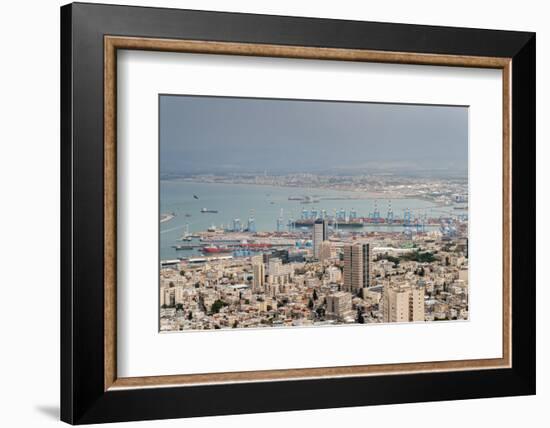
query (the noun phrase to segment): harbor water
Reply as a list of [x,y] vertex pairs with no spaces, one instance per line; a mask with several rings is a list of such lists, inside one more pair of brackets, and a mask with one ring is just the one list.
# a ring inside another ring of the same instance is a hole
[[[385,218],[390,204],[395,218],[403,218],[405,210],[409,208],[412,217],[423,216],[434,218],[447,215],[453,215],[453,207],[441,207],[428,200],[404,198],[382,198],[359,192],[292,187],[279,187],[259,185],[214,183],[201,183],[163,179],[160,183],[160,214],[174,213],[174,217],[167,221],[160,223],[160,260],[186,257],[197,252],[177,251],[172,246],[182,244],[180,239],[186,230],[192,233],[204,231],[211,227],[232,227],[234,219],[238,219],[245,228],[250,215],[254,218],[257,231],[275,231],[277,226],[277,218],[282,215],[285,230],[289,219],[300,220],[303,210],[325,210],[328,216],[333,216],[336,210],[355,211],[358,217],[368,217],[377,208],[380,213],[380,217]],[[395,231],[403,228],[380,225],[368,225],[369,230],[388,231]],[[288,199],[309,196],[313,202],[303,203],[299,200]],[[203,209],[217,211],[202,213]]]

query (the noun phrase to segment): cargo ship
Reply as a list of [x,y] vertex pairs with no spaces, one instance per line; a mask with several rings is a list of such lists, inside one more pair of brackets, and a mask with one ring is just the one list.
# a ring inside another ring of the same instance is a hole
[[304,196],[300,203],[303,204],[319,203],[319,199],[315,197],[311,196]]
[[195,247],[188,245],[176,245],[172,247],[177,251],[184,250],[191,250]]
[[203,208],[202,208],[200,212],[203,213],[218,213],[218,210]]
[[230,253],[233,251],[232,249],[227,247],[213,246],[206,246],[202,248],[202,252],[206,254],[213,254],[226,253]]
[[268,249],[272,247],[272,244],[270,243],[241,243],[239,246],[242,248],[247,248],[253,250],[255,250]]
[[[336,222],[337,228],[359,228],[363,227],[363,221],[359,220],[353,220],[343,221],[344,220]],[[310,219],[303,219],[297,220],[294,223],[296,227],[312,227],[315,221],[316,220]],[[334,223],[331,221],[329,221],[329,225],[334,226]]]

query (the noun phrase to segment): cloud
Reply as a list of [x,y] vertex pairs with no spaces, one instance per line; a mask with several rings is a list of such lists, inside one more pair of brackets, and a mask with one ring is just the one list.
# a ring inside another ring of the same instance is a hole
[[268,170],[274,172],[319,172],[337,169],[346,170],[378,169],[439,170],[447,168],[466,170],[468,155],[468,107],[317,101],[187,96],[162,96],[160,104],[160,136],[161,172],[195,173],[200,172],[243,172]]

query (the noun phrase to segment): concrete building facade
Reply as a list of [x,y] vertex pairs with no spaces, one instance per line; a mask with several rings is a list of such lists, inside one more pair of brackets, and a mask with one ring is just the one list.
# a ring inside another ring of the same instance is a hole
[[338,292],[327,296],[327,303],[326,310],[328,316],[332,316],[338,318],[342,318],[348,315],[352,312],[352,297],[351,293],[345,292]]
[[362,289],[372,286],[372,251],[370,243],[355,243],[353,244],[346,244],[343,251],[344,257],[344,290],[356,294],[360,293]]
[[421,287],[411,286],[407,284],[394,286],[390,285],[386,286],[384,290],[383,307],[383,314],[384,322],[417,322],[425,320],[424,297],[424,289]]
[[265,287],[265,266],[263,262],[263,256],[256,256],[252,258],[252,266],[253,276],[252,291],[257,293],[264,291]]
[[328,224],[327,220],[321,219],[317,219],[313,225],[313,257],[316,259],[320,259],[321,247],[322,242],[328,240]]

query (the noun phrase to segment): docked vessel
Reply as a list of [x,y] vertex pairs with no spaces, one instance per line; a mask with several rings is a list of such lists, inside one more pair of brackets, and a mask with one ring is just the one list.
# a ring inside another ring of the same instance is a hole
[[208,254],[229,253],[233,251],[231,248],[218,246],[206,246],[202,248],[202,252],[206,254]]
[[270,243],[242,243],[239,245],[241,248],[245,248],[253,250],[257,250],[268,249],[274,246]]
[[[363,221],[359,220],[349,220],[345,221],[343,220],[336,223],[339,228],[359,228],[363,227]],[[301,219],[295,221],[294,225],[297,227],[313,227],[315,220],[311,219]],[[333,221],[330,221],[330,224],[333,225]]]
[[319,199],[315,197],[306,195],[306,196],[303,197],[300,203],[305,204],[318,203],[319,201]]
[[192,250],[193,248],[193,246],[185,245],[176,245],[172,247],[177,251],[184,250]]

